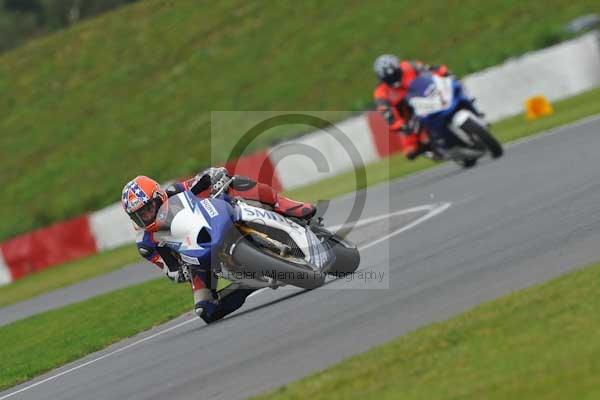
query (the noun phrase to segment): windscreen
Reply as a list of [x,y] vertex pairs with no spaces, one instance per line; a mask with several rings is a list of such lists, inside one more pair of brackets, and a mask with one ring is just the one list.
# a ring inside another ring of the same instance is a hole
[[170,229],[174,216],[185,207],[177,195],[169,198],[167,202],[163,203],[158,212],[156,218],[158,229],[160,231],[167,231]]

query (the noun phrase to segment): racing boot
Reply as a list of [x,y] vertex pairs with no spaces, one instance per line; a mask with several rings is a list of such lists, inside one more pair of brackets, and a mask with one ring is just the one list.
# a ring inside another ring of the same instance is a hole
[[281,195],[278,195],[277,202],[274,206],[274,211],[275,211],[285,216],[292,217],[309,220],[315,215],[316,211],[316,207],[310,203],[302,202],[295,201]]
[[194,310],[195,314],[206,322],[212,321],[212,317],[217,309],[218,303],[214,294],[214,292],[210,287],[210,272],[206,270],[191,269],[191,282],[195,305]]
[[424,157],[436,162],[442,161],[446,160],[443,154],[438,151],[435,147],[430,144],[432,143],[426,143],[421,145],[423,150],[422,154],[423,154]]
[[239,196],[247,200],[255,201],[268,206],[276,212],[287,217],[292,217],[309,220],[314,216],[316,209],[312,204],[292,200],[280,194],[270,186],[266,184],[256,182],[248,178],[241,177],[237,177],[236,181],[228,193],[232,196]]
[[244,304],[247,297],[257,289],[237,289],[228,292],[227,294],[221,295],[218,301],[212,300],[202,300],[196,303],[195,310],[196,315],[202,319],[208,324],[221,319],[240,308]]
[[213,300],[202,300],[195,303],[194,312],[199,318],[203,319],[207,323],[212,323],[215,319],[214,317],[216,312],[218,309],[218,303]]

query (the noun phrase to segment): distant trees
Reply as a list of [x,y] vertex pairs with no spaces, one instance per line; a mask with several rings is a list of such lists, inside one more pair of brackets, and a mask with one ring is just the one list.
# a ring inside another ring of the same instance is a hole
[[103,12],[122,5],[134,2],[138,0],[0,0],[0,51],[4,51],[17,46],[30,38],[42,35],[52,31],[66,27],[83,19],[97,15]]

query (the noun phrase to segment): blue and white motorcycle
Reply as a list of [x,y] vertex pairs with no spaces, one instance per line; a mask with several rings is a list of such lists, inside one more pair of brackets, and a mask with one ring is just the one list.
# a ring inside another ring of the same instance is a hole
[[327,275],[345,275],[353,272],[359,267],[360,257],[357,246],[326,230],[320,223],[309,224],[304,221],[287,218],[273,211],[252,205],[241,199],[231,199],[224,193],[236,178],[232,177],[211,198],[199,199],[190,190],[173,196],[161,206],[157,214],[158,230],[153,237],[171,249],[185,269],[210,267],[213,276],[225,278],[237,289],[277,288],[286,284],[306,289],[314,289],[324,284]]
[[460,82],[452,77],[441,77],[430,74],[423,74],[412,81],[408,89],[407,100],[412,109],[415,116],[421,124],[428,131],[433,150],[440,155],[443,160],[452,160],[465,168],[469,168],[475,165],[478,159],[488,153],[494,158],[500,158],[504,152],[501,145],[488,130],[488,125],[473,104],[474,100],[467,97]]

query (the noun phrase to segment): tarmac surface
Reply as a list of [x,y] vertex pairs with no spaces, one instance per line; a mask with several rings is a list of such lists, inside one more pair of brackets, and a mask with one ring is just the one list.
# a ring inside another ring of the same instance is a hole
[[[596,117],[508,146],[505,157],[496,161],[486,160],[474,169],[465,171],[449,164],[397,181],[367,189],[362,220],[350,236],[361,245],[361,267],[352,278],[335,280],[316,290],[304,291],[288,287],[260,292],[250,298],[242,310],[209,327],[189,314],[1,393],[0,400],[10,399],[242,399],[285,384],[431,322],[444,320],[477,304],[552,278],[578,267],[600,259],[600,181],[599,176],[600,118]],[[342,223],[354,199],[354,194],[334,200],[325,217],[330,224]],[[85,282],[64,290],[74,296],[89,283]],[[120,279],[117,272],[97,279]]]

